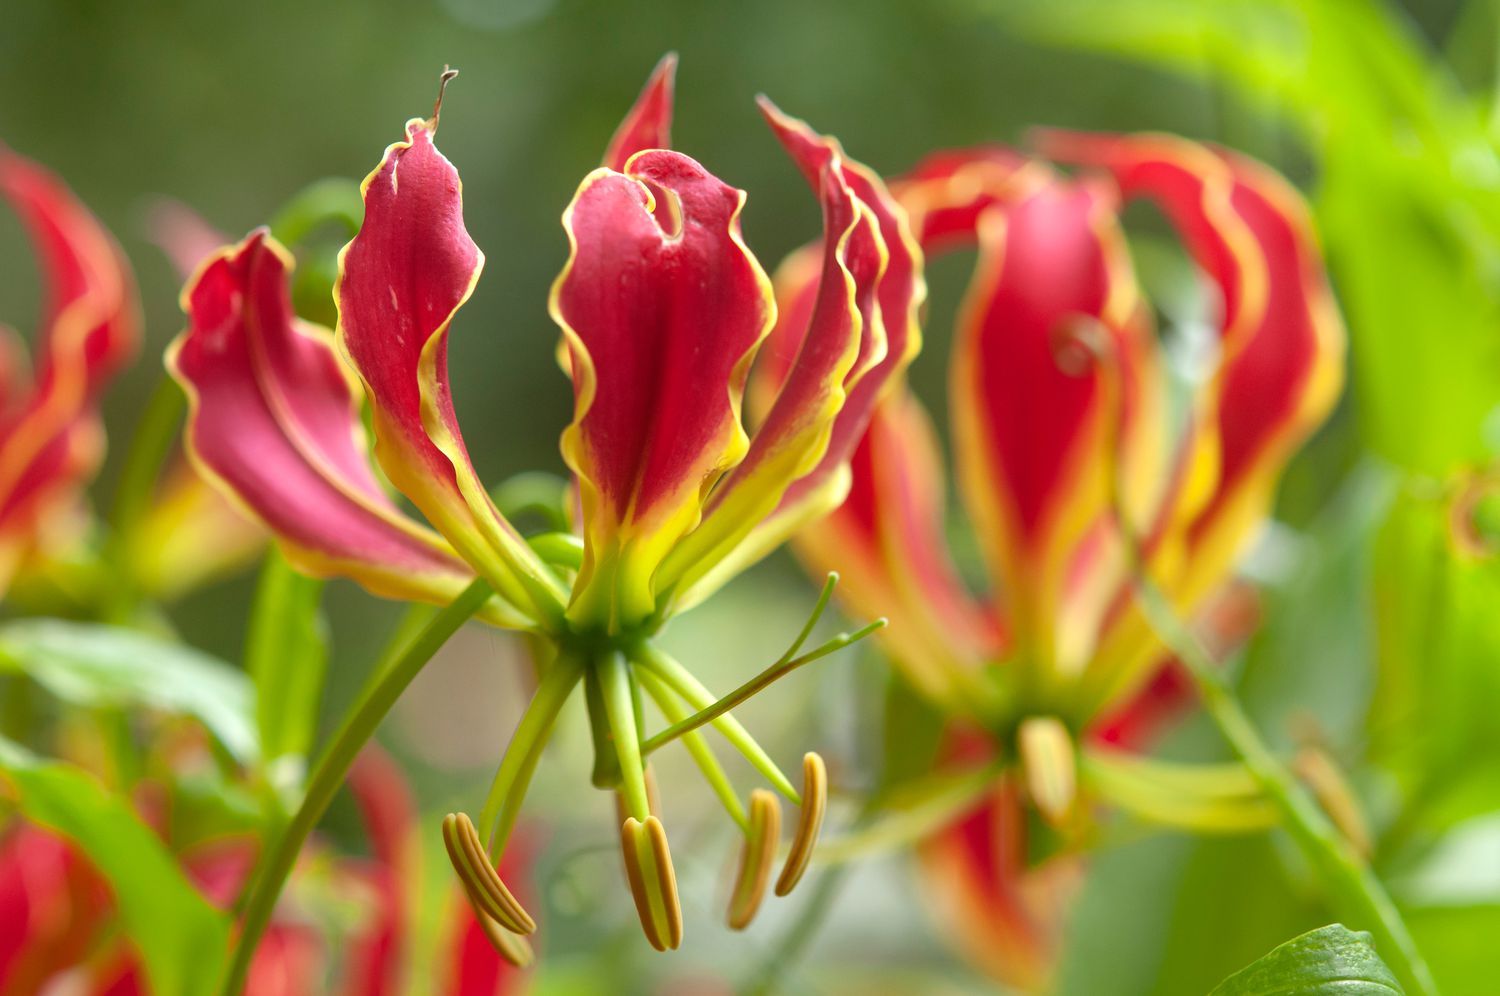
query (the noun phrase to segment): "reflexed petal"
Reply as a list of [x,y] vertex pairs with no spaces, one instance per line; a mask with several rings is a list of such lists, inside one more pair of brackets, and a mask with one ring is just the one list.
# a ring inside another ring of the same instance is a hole
[[743,457],[748,443],[740,423],[740,404],[749,363],[774,317],[768,278],[742,241],[738,222],[745,194],[717,180],[690,157],[657,149],[633,157],[627,174],[600,168],[586,178],[563,217],[571,246],[570,259],[554,285],[550,311],[563,331],[567,365],[574,383],[575,416],[562,438],[563,455],[579,480],[587,547],[570,614],[577,618],[631,626],[657,608],[652,576],[667,551],[699,522],[703,499],[720,475]]
[[[1127,476],[1144,479],[1152,432],[1158,368],[1155,343],[1144,317],[1110,191],[1099,185],[1057,181],[1026,186],[1015,200],[989,208],[977,217],[980,258],[961,316],[951,364],[951,395],[962,491],[989,567],[1007,608],[1020,652],[1034,655],[1041,665],[1074,671],[1089,657],[1089,628],[1064,617],[1079,586],[1072,562],[1082,541],[1109,508],[1109,455],[1120,449]],[[1066,371],[1058,358],[1059,338],[1081,322],[1106,338],[1116,374],[1106,377],[1097,364]],[[1125,426],[1117,427],[1116,416],[1123,407]],[[1113,384],[1123,393],[1121,402],[1112,397]]]
[[496,509],[474,471],[457,425],[447,373],[447,333],[453,316],[471,294],[484,260],[463,225],[461,186],[456,169],[433,145],[434,122],[414,118],[406,124],[406,140],[390,145],[380,165],[363,182],[365,217],[358,235],[342,250],[335,296],[339,311],[338,336],[365,386],[372,405],[377,458],[390,481],[411,500],[471,565],[513,603],[545,613],[561,597],[560,586]]
[[763,98],[761,107],[778,138],[824,202],[823,244],[793,255],[778,274],[779,317],[755,372],[753,395],[762,418],[745,461],[728,476],[710,502],[709,518],[664,571],[675,580],[674,567],[695,557],[699,562],[685,580],[692,586],[684,600],[693,603],[786,540],[798,528],[837,506],[849,488],[849,462],[878,401],[893,389],[920,347],[919,312],[926,296],[922,254],[908,226],[906,214],[872,170],[848,158],[836,141],[785,115]]
[[[690,587],[732,554],[732,559],[706,588],[778,545],[806,516],[800,508],[787,510],[786,523],[734,550],[781,504],[790,487],[812,475],[812,487],[833,483],[832,503],[838,501],[847,485],[846,452],[820,473],[838,419],[852,388],[885,359],[887,346],[878,293],[889,256],[876,216],[851,190],[841,152],[833,140],[822,137],[765,103],[762,107],[784,145],[807,175],[822,203],[824,232],[820,260],[806,306],[795,306],[790,317],[802,321],[796,328],[778,320],[756,372],[757,382],[774,384],[774,399],[769,403],[743,462],[727,474],[710,499],[704,522],[675,551],[662,570],[664,583]],[[687,602],[702,597],[701,589],[687,596]]]
[[[1222,300],[1220,363],[1203,396],[1195,462],[1212,469],[1204,488],[1189,488],[1169,527],[1179,531],[1180,571],[1166,579],[1172,596],[1186,612],[1221,584],[1249,538],[1270,512],[1275,486],[1288,459],[1330,412],[1342,385],[1345,334],[1321,262],[1307,209],[1291,186],[1267,168],[1241,157],[1166,135],[1124,136],[1049,134],[1043,144],[1064,158],[1108,168],[1127,196],[1145,196],[1157,201],[1178,229],[1192,255],[1218,289]],[[1127,673],[1149,660],[1150,642],[1140,638],[1141,621],[1126,614],[1118,621],[1105,662],[1128,661]]]
[[134,281],[127,264],[108,233],[58,178],[0,145],[0,193],[10,201],[33,239],[46,289],[40,335],[35,346],[35,383],[24,387],[19,377],[8,378],[0,422],[0,541],[12,551],[28,543],[42,516],[53,508],[68,506],[67,494],[81,486],[102,459],[103,434],[94,405],[104,385],[135,350],[140,332]]
[[944,469],[932,424],[916,399],[903,390],[880,404],[851,460],[852,485],[844,503],[815,526],[800,532],[794,541],[796,550],[815,575],[838,569],[842,577],[837,592],[857,617],[887,616],[891,623],[879,633],[906,677],[936,700],[969,710],[979,704],[963,695],[962,674],[976,671],[1001,655],[1004,639],[994,620],[966,589],[950,559],[944,531]]
[[660,60],[643,90],[612,138],[603,159],[603,166],[616,172],[625,171],[627,162],[635,153],[651,149],[667,149],[671,147],[670,136],[677,55],[669,52]]
[[349,575],[379,594],[443,602],[453,599],[473,575],[438,536],[402,514],[379,487],[368,463],[355,389],[337,357],[327,331],[297,320],[291,310],[288,286],[290,256],[261,230],[207,263],[183,292],[189,325],[168,353],[168,365],[189,396],[190,410],[185,443],[199,470],[276,534],[298,566],[312,573]]

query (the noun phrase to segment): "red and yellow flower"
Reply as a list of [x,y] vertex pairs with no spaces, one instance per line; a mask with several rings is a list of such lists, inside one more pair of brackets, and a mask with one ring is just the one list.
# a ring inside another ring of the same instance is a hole
[[[964,753],[1027,759],[1028,751],[1072,768],[1075,742],[1138,738],[1148,719],[1186,691],[1162,667],[1166,652],[1131,596],[1133,548],[1145,570],[1187,617],[1245,620],[1222,601],[1238,557],[1270,514],[1276,483],[1290,456],[1330,412],[1341,387],[1344,334],[1306,211],[1293,188],[1269,169],[1234,153],[1163,135],[1046,134],[1041,147],[1053,160],[1085,167],[1077,176],[1064,175],[1044,160],[993,147],[933,155],[894,188],[924,251],[976,248],[978,265],[961,308],[950,363],[950,404],[957,483],[994,594],[975,598],[947,552],[942,456],[929,416],[909,390],[895,391],[878,406],[852,460],[853,486],[842,508],[796,540],[799,553],[817,571],[839,564],[848,576],[842,592],[856,610],[890,617],[885,646],[908,678],[963,729]],[[1054,793],[1041,781],[1005,776],[989,804],[928,842],[926,852],[941,887],[963,912],[956,924],[980,963],[1012,982],[1034,986],[1045,977],[1058,908],[1057,889],[1025,874],[1027,793],[1039,808],[1072,808],[1071,790]],[[1175,372],[1133,269],[1121,218],[1122,199],[1152,201],[1172,224],[1218,303],[1212,369],[1196,378]],[[791,258],[777,278],[783,316],[805,308],[816,292],[813,248]]]
[[[626,862],[647,936],[657,948],[676,947],[683,929],[665,836],[648,793],[644,754],[681,736],[748,841],[733,919],[742,926],[764,891],[780,819],[775,796],[761,788],[745,806],[700,738],[699,724],[713,723],[785,797],[801,807],[797,854],[805,857],[823,810],[823,764],[810,755],[801,793],[695,677],[652,643],[662,625],[845,496],[850,454],[876,402],[917,349],[916,314],[923,293],[920,254],[901,209],[875,174],[846,157],[835,141],[765,105],[773,131],[812,186],[824,212],[818,271],[796,348],[773,357],[784,374],[753,436],[742,427],[741,399],[752,361],[778,316],[770,280],[741,237],[745,195],[669,145],[674,61],[665,60],[562,216],[570,255],[551,292],[550,312],[562,331],[558,358],[574,384],[574,415],[561,440],[577,489],[577,538],[532,543],[500,513],[470,460],[454,410],[446,367],[449,326],[477,283],[485,259],[464,228],[459,173],[434,145],[439,116],[412,120],[364,183],[364,225],[340,256],[337,336],[295,317],[287,290],[292,258],[261,230],[205,263],[182,294],[190,325],[170,351],[168,365],[190,395],[188,446],[202,472],[272,530],[293,562],[312,574],[352,576],[377,595],[447,603],[479,576],[494,590],[483,618],[540,637],[539,686],[502,763],[478,827],[457,814],[444,824],[449,848],[479,910],[517,934],[535,926],[494,875],[489,856],[502,851],[539,752],[560,707],[582,683],[596,737],[596,784],[621,791]],[[359,412],[370,404],[376,461],[385,478],[423,514],[424,524],[406,515],[384,489],[369,459]],[[675,727],[656,738],[645,737],[638,716],[644,693]],[[801,872],[800,859],[782,874],[787,889]]]
[[12,205],[30,236],[45,291],[40,326],[28,364],[26,348],[12,329],[0,324],[0,593],[7,588],[27,559],[73,537],[81,490],[97,470],[103,455],[104,433],[97,406],[104,385],[133,354],[139,340],[139,320],[134,279],[113,238],[61,180],[38,165],[0,145],[0,193]]

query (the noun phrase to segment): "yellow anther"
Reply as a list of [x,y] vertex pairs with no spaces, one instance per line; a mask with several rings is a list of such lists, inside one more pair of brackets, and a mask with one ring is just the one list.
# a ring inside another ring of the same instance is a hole
[[534,950],[527,939],[512,932],[486,914],[483,910],[476,907],[474,912],[487,939],[504,960],[519,968],[529,967],[535,960]]
[[683,923],[675,876],[664,828],[655,815],[647,817],[644,823],[632,817],[624,820],[621,830],[621,844],[629,883],[643,929],[648,941],[659,951],[675,949],[680,945],[683,934]]
[[751,793],[749,821],[728,912],[728,923],[731,928],[741,930],[748,926],[754,917],[764,897],[778,846],[781,826],[781,812],[779,799],[767,789],[756,789]]
[[489,860],[472,821],[465,813],[450,813],[443,819],[443,838],[452,864],[476,908],[487,914],[506,929],[516,934],[530,934],[536,930],[536,922],[511,893]]
[[1027,790],[1037,809],[1046,820],[1054,825],[1064,824],[1071,813],[1076,797],[1076,754],[1071,736],[1062,722],[1053,716],[1030,717],[1021,723],[1018,733],[1018,744]]
[[827,769],[820,755],[809,751],[804,757],[804,776],[798,825],[785,863],[775,885],[775,895],[784,897],[793,890],[802,877],[809,863],[823,824],[827,800]]

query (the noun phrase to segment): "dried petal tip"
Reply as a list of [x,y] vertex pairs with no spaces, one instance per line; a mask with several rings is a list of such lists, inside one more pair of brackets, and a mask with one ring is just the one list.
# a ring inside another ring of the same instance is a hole
[[536,922],[513,896],[485,854],[485,849],[471,820],[465,813],[450,814],[443,819],[443,838],[451,861],[475,910],[497,921],[499,925],[516,934],[530,934],[536,930]]
[[1019,751],[1028,791],[1034,803],[1044,818],[1054,825],[1063,824],[1071,812],[1076,798],[1076,755],[1072,738],[1064,724],[1056,717],[1030,717],[1022,722],[1018,733]]
[[781,813],[779,801],[774,794],[765,789],[757,789],[752,792],[750,800],[750,816],[728,912],[728,925],[735,930],[745,929],[753,919],[764,897],[780,837]]
[[663,826],[655,816],[648,816],[644,822],[628,817],[621,827],[621,844],[629,883],[645,935],[656,950],[663,951],[679,948],[683,934],[683,924],[674,871]]
[[430,123],[429,130],[435,132],[438,126],[441,108],[448,83],[459,75],[458,70],[446,65],[440,76],[440,82],[439,91],[435,101]]
[[802,802],[798,823],[788,856],[776,883],[774,892],[778,896],[786,896],[796,887],[808,866],[824,820],[827,800],[827,769],[820,755],[809,751],[804,757],[804,778],[801,796]]

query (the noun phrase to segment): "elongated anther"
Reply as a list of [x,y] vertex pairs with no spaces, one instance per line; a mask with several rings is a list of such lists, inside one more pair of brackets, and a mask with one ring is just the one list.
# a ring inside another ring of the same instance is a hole
[[536,922],[507,888],[485,853],[473,823],[465,813],[450,813],[443,819],[443,838],[452,864],[476,906],[511,932],[524,935],[536,931]]
[[1374,847],[1371,831],[1355,793],[1337,764],[1324,749],[1316,746],[1307,746],[1300,749],[1293,762],[1293,770],[1308,787],[1326,814],[1357,853],[1367,858],[1372,854]]
[[1019,751],[1028,792],[1041,815],[1051,824],[1060,825],[1066,821],[1072,810],[1076,795],[1076,754],[1071,736],[1063,723],[1054,716],[1030,717],[1021,723],[1018,735]]
[[664,828],[657,816],[648,816],[644,822],[628,817],[621,826],[621,843],[627,875],[640,920],[647,939],[657,951],[663,951],[679,948],[683,934],[683,923],[675,876]]
[[827,769],[820,755],[809,751],[804,757],[804,775],[801,806],[796,831],[785,863],[775,885],[775,895],[787,896],[800,881],[809,863],[823,824],[827,800]]
[[523,969],[528,967],[535,961],[535,953],[529,941],[525,938],[508,930],[482,910],[475,907],[475,915],[487,939],[504,960],[512,965]]
[[735,930],[745,929],[753,919],[764,897],[779,842],[781,823],[780,802],[773,793],[765,789],[756,789],[751,793],[749,823],[728,910],[728,925]]

